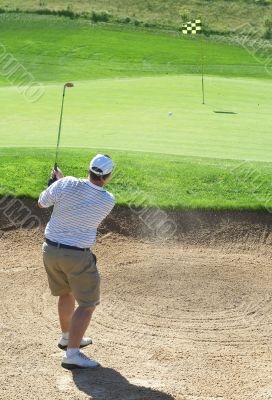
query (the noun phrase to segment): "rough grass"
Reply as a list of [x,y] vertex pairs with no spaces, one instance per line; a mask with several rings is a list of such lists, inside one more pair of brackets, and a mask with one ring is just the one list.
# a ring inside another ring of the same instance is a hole
[[17,8],[21,10],[39,10],[43,9],[56,10],[68,10],[75,13],[107,12],[112,17],[128,23],[142,22],[147,24],[174,27],[178,26],[182,20],[186,21],[196,17],[202,16],[207,28],[213,31],[224,33],[238,30],[246,23],[250,23],[256,30],[257,36],[263,36],[267,30],[266,21],[271,20],[272,10],[272,4],[270,0],[240,0],[236,1],[226,0],[206,0],[202,1],[194,0],[135,0],[117,0],[113,1],[107,0],[83,0],[79,1],[63,0],[26,0],[23,2],[20,0],[0,0],[0,6],[5,10],[11,10]]
[[[195,38],[186,38],[177,34],[173,35],[159,32],[148,32],[140,30],[122,30],[115,26],[101,26],[91,25],[85,21],[72,21],[68,19],[49,16],[13,15],[1,14],[0,19],[1,53],[0,74],[0,84],[7,84],[7,69],[8,59],[2,58],[3,52],[2,45],[4,45],[7,54],[26,69],[39,81],[45,82],[113,77],[142,76],[193,73],[199,74],[201,70],[202,46],[202,41]],[[228,76],[270,77],[266,64],[266,58],[259,57],[239,47],[206,41],[203,50],[205,56],[204,61],[206,74]],[[16,73],[10,79],[11,83]]]
[[[166,208],[245,209],[265,210],[272,207],[272,200],[271,191],[272,163],[246,163],[228,160],[189,158],[171,155],[141,154],[134,152],[122,152],[112,151],[111,155],[116,163],[116,169],[109,188],[116,196],[117,204],[133,206],[153,206]],[[0,149],[0,161],[1,183],[0,195],[24,196],[37,198],[40,192],[46,187],[50,169],[53,163],[54,157],[54,150],[36,149]],[[93,150],[83,150],[61,149],[60,165],[66,175],[71,175],[79,177],[86,177],[89,160],[95,154]]]

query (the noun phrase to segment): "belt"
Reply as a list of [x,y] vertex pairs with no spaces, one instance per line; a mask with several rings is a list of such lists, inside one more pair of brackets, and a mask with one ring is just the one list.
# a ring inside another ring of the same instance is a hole
[[54,242],[46,238],[45,237],[45,242],[49,245],[51,245],[55,247],[68,249],[80,251],[88,251],[91,249],[87,248],[81,248],[73,246],[71,246],[59,243]]

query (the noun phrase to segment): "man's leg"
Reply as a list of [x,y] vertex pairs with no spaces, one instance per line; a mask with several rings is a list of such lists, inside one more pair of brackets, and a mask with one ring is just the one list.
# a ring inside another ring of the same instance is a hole
[[80,343],[83,336],[90,322],[92,315],[94,311],[95,307],[89,307],[79,306],[74,313],[72,319],[70,327],[70,332],[68,346],[67,351],[63,359],[62,363],[62,367],[70,370],[76,368],[96,368],[100,366],[98,362],[89,358],[84,354],[79,351]]
[[61,329],[63,333],[66,333],[70,331],[70,327],[72,318],[75,308],[75,299],[71,291],[59,297],[58,306],[58,310]]
[[69,336],[68,349],[78,349],[80,346],[81,339],[82,339],[85,332],[91,320],[92,315],[95,309],[95,306],[90,307],[78,306],[78,307],[74,313],[71,322],[69,332]]

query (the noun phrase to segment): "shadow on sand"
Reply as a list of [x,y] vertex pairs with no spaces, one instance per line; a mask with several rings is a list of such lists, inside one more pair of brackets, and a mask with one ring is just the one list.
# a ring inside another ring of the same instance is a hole
[[99,369],[93,370],[88,369],[84,370],[79,370],[79,369],[71,371],[73,375],[73,379],[76,386],[80,391],[86,393],[91,399],[98,400],[176,400],[172,396],[157,390],[131,384],[118,372],[113,369],[100,367]]

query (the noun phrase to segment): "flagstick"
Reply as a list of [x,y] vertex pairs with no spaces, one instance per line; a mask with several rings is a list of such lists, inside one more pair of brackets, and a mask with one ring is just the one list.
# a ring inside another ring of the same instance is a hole
[[205,102],[205,94],[204,79],[204,65],[202,61],[202,99],[203,99],[202,103],[204,106]]
[[[202,104],[205,105],[205,93],[204,76],[204,35],[202,40],[201,38],[201,51],[202,67]],[[202,34],[203,36],[203,33]]]

